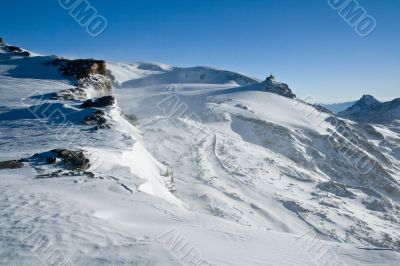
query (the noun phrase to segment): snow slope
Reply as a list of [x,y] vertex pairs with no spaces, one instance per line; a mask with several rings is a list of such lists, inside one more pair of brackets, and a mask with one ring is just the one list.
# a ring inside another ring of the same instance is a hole
[[174,67],[165,64],[142,62],[138,62],[129,64],[117,63],[109,63],[107,68],[111,70],[111,74],[117,86],[140,86],[161,85],[177,83],[194,84],[219,84],[242,85],[249,85],[258,83],[258,81],[240,74],[228,71],[214,69],[207,67],[192,67],[188,68]]
[[[56,67],[42,65],[52,57],[10,57],[6,55],[0,61],[0,161],[24,158],[22,169],[0,169],[0,265],[11,265],[223,265],[398,265],[400,257],[395,241],[399,239],[398,188],[399,164],[392,146],[384,147],[381,142],[356,124],[343,123],[355,131],[359,146],[350,148],[361,150],[379,164],[370,174],[362,175],[340,155],[339,149],[328,140],[338,129],[330,116],[296,100],[244,86],[258,81],[231,72],[202,68],[177,68],[155,63],[107,64],[117,87],[113,92],[118,102],[108,107],[79,109],[84,99],[69,99],[49,97],[55,93],[78,86],[75,80],[61,76]],[[61,163],[50,164],[40,159],[54,149],[83,150],[91,166],[83,171],[69,171]],[[96,128],[81,122],[96,111],[103,111],[106,125]],[[374,128],[393,144],[400,138],[393,128]],[[364,136],[370,137],[371,143],[364,140]]]
[[[369,245],[399,249],[396,243],[398,236],[399,165],[394,145],[388,148],[373,142],[372,136],[367,134],[358,124],[351,124],[316,109],[297,100],[262,91],[257,86],[243,87],[223,87],[210,84],[196,85],[175,81],[177,83],[142,87],[136,83],[129,83],[115,91],[124,112],[137,115],[147,148],[160,160],[167,163],[174,171],[177,193],[181,199],[211,213],[241,224],[259,226],[260,221],[268,228],[289,233],[298,233],[301,226],[294,221],[312,228],[320,234],[342,242],[354,243],[359,246]],[[351,152],[361,157],[375,167],[361,170],[357,159],[347,158]],[[253,204],[261,211],[254,213]],[[288,218],[288,213],[297,217]],[[346,131],[353,132],[350,137]],[[205,189],[204,184],[212,188]],[[193,189],[194,184],[200,188]],[[394,237],[388,240],[389,235]]]

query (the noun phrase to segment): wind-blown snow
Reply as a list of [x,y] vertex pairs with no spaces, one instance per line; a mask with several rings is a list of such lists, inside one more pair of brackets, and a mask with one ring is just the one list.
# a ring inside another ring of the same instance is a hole
[[[326,254],[340,265],[398,265],[400,257],[396,243],[399,239],[398,196],[400,166],[397,146],[400,138],[398,128],[343,123],[355,132],[351,148],[363,151],[380,165],[369,175],[360,175],[352,164],[341,156],[340,149],[331,143],[332,132],[340,133],[329,115],[299,101],[255,89],[257,81],[236,73],[205,68],[177,68],[155,63],[107,64],[116,86],[113,93],[117,98],[116,105],[103,108],[109,128],[95,130],[90,126],[81,124],[82,119],[94,110],[78,109],[82,101],[53,99],[47,95],[75,86],[74,82],[61,77],[55,68],[42,65],[50,57],[0,59],[0,160],[25,158],[57,148],[81,149],[90,160],[90,168],[73,176],[55,166],[26,160],[22,169],[0,169],[0,265],[40,265],[45,257],[30,246],[32,239],[45,239],[48,247],[62,254],[62,258],[74,265],[194,265],[283,265],[324,265],[320,259]],[[56,135],[64,118],[71,122]],[[62,111],[62,115],[52,116],[54,110]],[[363,178],[374,183],[360,184]],[[31,110],[40,110],[39,116],[32,114]],[[183,248],[177,249],[177,243],[183,243]]]

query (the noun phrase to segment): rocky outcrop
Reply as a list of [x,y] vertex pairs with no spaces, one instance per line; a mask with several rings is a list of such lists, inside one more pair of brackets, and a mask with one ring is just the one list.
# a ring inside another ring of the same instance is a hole
[[51,164],[55,164],[64,168],[71,171],[83,171],[89,168],[90,165],[89,160],[81,150],[74,151],[65,149],[55,149],[48,152],[43,153],[39,154],[36,154],[31,158],[38,161],[42,161],[44,163]]
[[88,77],[90,75],[97,74],[105,76],[107,75],[106,64],[105,60],[85,59],[70,60],[63,58],[56,58],[46,63],[48,65],[57,66],[63,75],[77,79],[77,80]]
[[98,108],[110,106],[114,105],[115,103],[116,102],[114,97],[112,96],[106,96],[102,97],[93,99],[86,100],[80,107],[81,109],[92,108]]
[[84,59],[71,60],[57,57],[46,62],[45,65],[58,67],[59,71],[65,76],[76,80],[76,88],[73,88],[56,92],[52,99],[73,100],[79,100],[96,97],[106,96],[111,94],[112,86],[112,82],[108,76],[109,71],[106,68],[106,64],[104,60]]
[[345,185],[338,183],[336,183],[331,181],[327,181],[329,182],[324,182],[317,185],[317,188],[323,191],[331,193],[339,197],[341,197],[352,198],[352,199],[356,198],[356,195],[347,189]]
[[393,207],[393,206],[390,201],[389,201],[385,199],[373,199],[372,201],[364,200],[362,202],[365,206],[368,209],[373,211],[382,212],[386,212],[394,208]]
[[24,50],[16,46],[10,45],[6,45],[3,40],[4,39],[0,38],[0,47],[6,52],[11,54],[15,56],[29,56],[31,55],[30,52]]
[[15,169],[22,168],[24,165],[21,161],[17,160],[10,160],[8,161],[4,161],[0,162],[0,169]]
[[77,87],[59,91],[52,95],[52,99],[63,100],[81,100],[93,97],[110,96],[112,88],[112,83],[110,79],[104,76],[96,74],[81,79],[77,81]]
[[266,80],[247,86],[239,88],[242,90],[255,91],[262,91],[272,93],[293,99],[297,97],[296,96],[291,90],[287,84],[276,81],[274,76],[270,74],[270,76],[266,78]]
[[101,74],[95,74],[84,78],[79,79],[78,82],[78,87],[81,88],[91,89],[100,93],[102,97],[103,96],[109,95],[111,94],[112,86],[112,81],[107,77]]
[[102,127],[106,124],[107,120],[105,117],[105,112],[101,110],[97,110],[87,116],[83,119],[82,123],[86,125],[96,125],[100,127]]
[[275,77],[272,75],[270,75],[262,84],[266,92],[270,92],[273,93],[290,98],[295,98],[296,96],[291,90],[287,84],[275,81]]
[[75,87],[77,88],[73,88],[59,91],[55,93],[53,93],[51,98],[55,100],[68,100],[66,101],[73,100],[86,99],[87,97],[85,90],[79,87]]

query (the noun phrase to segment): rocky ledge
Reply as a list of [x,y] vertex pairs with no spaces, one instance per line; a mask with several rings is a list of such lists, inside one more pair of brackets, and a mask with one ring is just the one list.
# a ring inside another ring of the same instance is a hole
[[296,98],[296,96],[291,90],[287,84],[275,81],[275,77],[272,75],[270,75],[270,76],[266,78],[266,80],[262,82],[264,89],[267,92],[275,93],[276,94],[290,98]]
[[114,105],[115,103],[116,102],[114,97],[112,96],[106,96],[102,97],[93,99],[86,100],[80,107],[81,109],[92,108],[98,108],[110,106]]
[[88,77],[89,75],[98,74],[105,76],[107,76],[106,63],[104,60],[86,59],[81,59],[73,60],[62,58],[57,57],[52,60],[45,63],[47,65],[57,66],[63,75],[77,79],[77,80]]
[[29,56],[31,55],[30,52],[24,50],[16,46],[10,45],[6,45],[3,40],[4,39],[0,38],[0,48],[4,50],[5,52],[10,53],[13,55],[18,56]]

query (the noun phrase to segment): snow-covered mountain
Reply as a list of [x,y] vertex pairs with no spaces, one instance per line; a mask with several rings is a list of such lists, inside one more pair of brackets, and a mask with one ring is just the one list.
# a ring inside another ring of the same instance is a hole
[[36,265],[52,260],[64,265],[215,265],[398,265],[400,258],[400,204],[400,132],[397,126],[378,126],[347,121],[298,100],[288,86],[270,77],[262,82],[236,73],[203,67],[181,68],[155,63],[110,63],[99,60],[72,60],[47,56],[33,56],[9,50],[2,45],[0,49],[0,218],[0,265]]
[[345,118],[361,123],[376,123],[380,124],[385,123],[396,123],[400,122],[400,98],[395,99],[391,101],[385,102],[381,102],[376,99],[370,95],[365,95],[349,108],[343,111],[338,113],[339,116]]
[[163,64],[143,62],[129,64],[113,63],[108,64],[111,71],[111,78],[116,81],[116,85],[124,87],[129,86],[138,87],[176,83],[207,84],[229,84],[235,86],[241,85],[241,86],[254,84],[258,83],[258,81],[240,74],[229,71],[219,70],[207,67],[193,67],[187,68],[175,67]]

